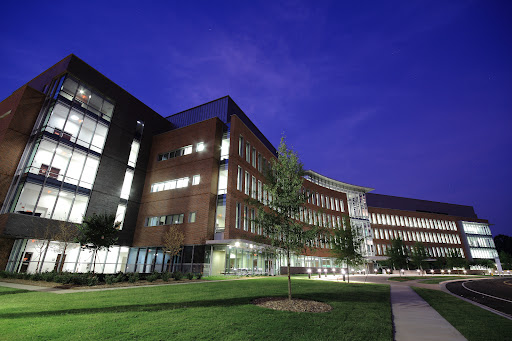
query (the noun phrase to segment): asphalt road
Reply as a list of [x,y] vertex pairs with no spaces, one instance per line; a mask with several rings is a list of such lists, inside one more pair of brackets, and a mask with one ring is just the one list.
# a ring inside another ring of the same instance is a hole
[[447,283],[446,288],[451,292],[462,297],[466,298],[512,316],[512,277],[504,277],[506,278],[462,281]]

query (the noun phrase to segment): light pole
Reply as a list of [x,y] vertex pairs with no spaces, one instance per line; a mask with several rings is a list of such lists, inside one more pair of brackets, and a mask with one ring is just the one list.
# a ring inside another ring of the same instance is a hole
[[326,268],[324,269],[325,277],[327,277],[327,275],[328,269]]
[[308,269],[307,270],[309,280],[310,278],[311,280],[311,274],[312,270],[310,268]]
[[320,279],[321,277],[321,269],[318,269],[318,273]]

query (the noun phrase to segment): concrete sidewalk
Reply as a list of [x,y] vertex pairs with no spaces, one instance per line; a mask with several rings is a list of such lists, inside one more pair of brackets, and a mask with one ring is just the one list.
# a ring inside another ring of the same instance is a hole
[[406,341],[413,340],[417,341],[426,340],[466,340],[463,336],[409,286],[397,285],[391,285],[391,301],[395,334],[394,340],[399,341]]

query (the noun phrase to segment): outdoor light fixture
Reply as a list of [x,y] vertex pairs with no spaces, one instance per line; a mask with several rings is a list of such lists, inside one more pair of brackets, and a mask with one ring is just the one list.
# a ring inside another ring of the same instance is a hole
[[434,270],[432,270],[434,269],[430,270],[432,275],[434,274]]
[[463,273],[466,274],[468,272],[465,270],[463,270]]
[[374,271],[376,274],[378,270],[376,269],[374,269]]
[[324,269],[325,277],[327,277],[327,275],[328,269]]
[[311,269],[307,269],[308,274],[308,278],[311,279],[311,274],[312,270]]
[[343,268],[341,271],[342,275],[345,275],[345,271]]
[[451,270],[448,270],[448,274],[451,274]]
[[239,242],[235,242],[235,247],[239,247],[240,245],[240,243]]
[[444,274],[444,270],[441,270],[441,273]]
[[321,269],[318,269],[318,273],[320,279],[321,277]]

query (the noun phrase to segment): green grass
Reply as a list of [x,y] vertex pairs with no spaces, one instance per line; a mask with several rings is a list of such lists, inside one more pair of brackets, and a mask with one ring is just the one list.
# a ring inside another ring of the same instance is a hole
[[388,278],[388,280],[393,281],[403,282],[408,281],[419,279],[425,277],[408,276],[404,276],[400,277],[392,277]]
[[412,288],[462,334],[469,340],[503,340],[510,339],[512,334],[512,322],[505,318],[497,315],[481,308],[440,291],[414,287]]
[[430,284],[438,284],[441,282],[451,280],[459,279],[478,278],[483,276],[444,276],[442,277],[434,277],[434,278],[421,281],[421,283]]
[[360,285],[315,281],[297,280],[292,282],[295,297],[328,302],[334,309],[326,313],[296,313],[270,310],[252,305],[251,301],[255,298],[269,296],[285,296],[287,288],[286,277],[249,279],[250,280],[201,283],[66,294],[32,292],[0,287],[0,340],[17,340],[52,339],[63,340],[76,339],[97,340],[101,339],[130,340],[134,339],[225,340],[392,340],[392,327],[389,285]]

